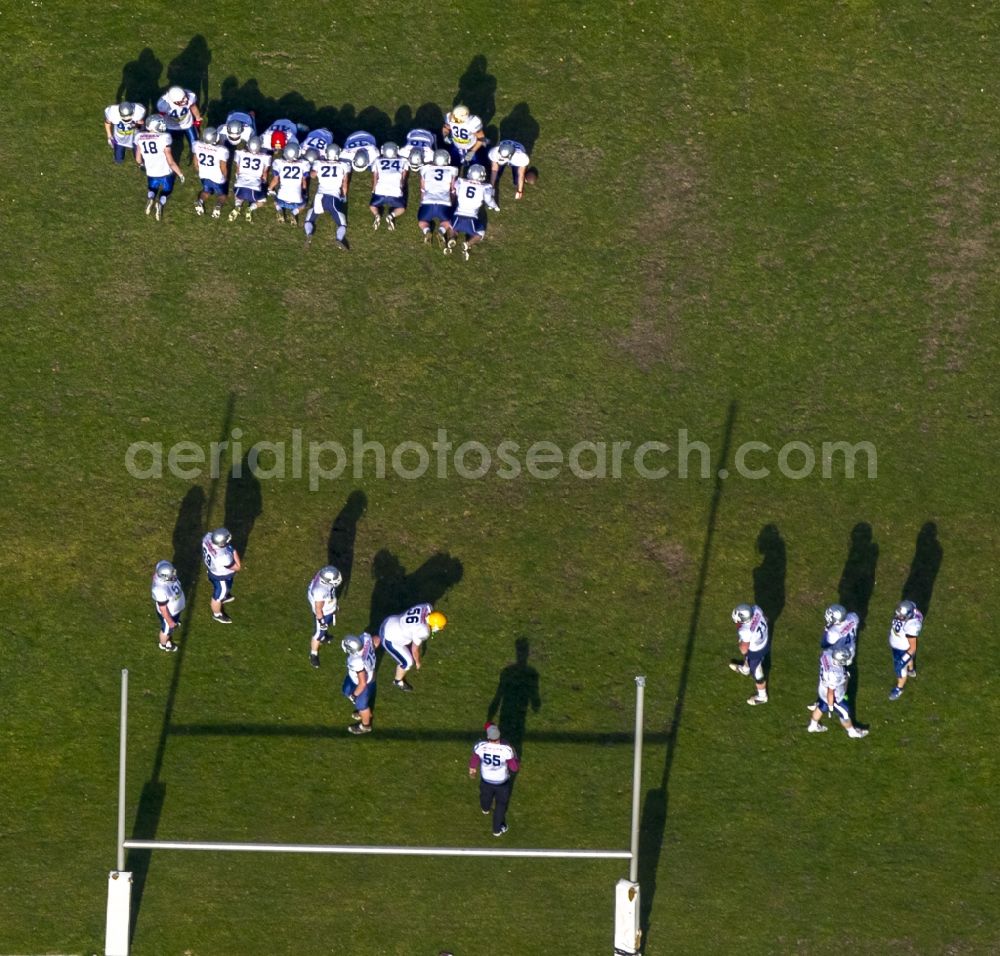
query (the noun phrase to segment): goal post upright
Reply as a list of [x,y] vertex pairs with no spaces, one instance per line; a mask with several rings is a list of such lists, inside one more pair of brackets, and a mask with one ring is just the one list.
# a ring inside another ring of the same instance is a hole
[[116,870],[109,872],[106,917],[105,956],[129,956],[132,874],[125,871],[125,841],[127,732],[128,700],[128,670],[123,668],[121,672],[119,754],[119,771]]
[[617,956],[632,956],[641,952],[640,899],[640,887],[638,881],[638,868],[641,809],[641,776],[643,737],[645,676],[639,675],[635,676],[636,691],[635,735],[634,746],[629,879],[617,881],[615,895],[615,932],[613,953]]

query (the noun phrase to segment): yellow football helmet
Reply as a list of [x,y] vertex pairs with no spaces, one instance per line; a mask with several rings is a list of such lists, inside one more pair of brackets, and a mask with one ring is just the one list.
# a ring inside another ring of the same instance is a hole
[[432,634],[445,628],[447,621],[446,617],[442,612],[434,611],[428,615],[426,623],[429,625]]
[[451,111],[451,116],[452,120],[458,123],[463,123],[468,120],[470,113],[468,107],[461,105],[456,105]]

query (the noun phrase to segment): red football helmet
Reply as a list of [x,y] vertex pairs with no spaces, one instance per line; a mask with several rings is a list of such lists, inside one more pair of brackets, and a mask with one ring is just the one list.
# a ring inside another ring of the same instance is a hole
[[287,143],[287,134],[283,131],[274,131],[271,137],[271,149],[276,152],[283,150]]

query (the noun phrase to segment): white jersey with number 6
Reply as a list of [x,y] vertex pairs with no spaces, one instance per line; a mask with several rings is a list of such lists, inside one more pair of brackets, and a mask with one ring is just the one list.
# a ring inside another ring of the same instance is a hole
[[488,184],[460,178],[456,184],[456,215],[475,218],[479,215],[482,205],[492,199],[493,188]]
[[172,143],[172,138],[169,133],[142,132],[136,135],[136,149],[140,156],[147,176],[153,178],[160,178],[170,175],[172,171],[166,157]]
[[380,633],[383,639],[396,646],[402,646],[412,644],[419,646],[430,637],[431,632],[426,620],[432,609],[431,604],[419,604],[402,613],[388,617],[381,626]]

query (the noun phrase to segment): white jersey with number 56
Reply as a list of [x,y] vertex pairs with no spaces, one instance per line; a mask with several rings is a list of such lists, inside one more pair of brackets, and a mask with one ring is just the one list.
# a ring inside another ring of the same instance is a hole
[[412,644],[419,646],[430,637],[431,631],[429,626],[426,622],[428,616],[432,611],[432,606],[428,604],[419,604],[402,613],[388,617],[383,623],[380,629],[380,634],[383,639],[394,645],[401,646]]

